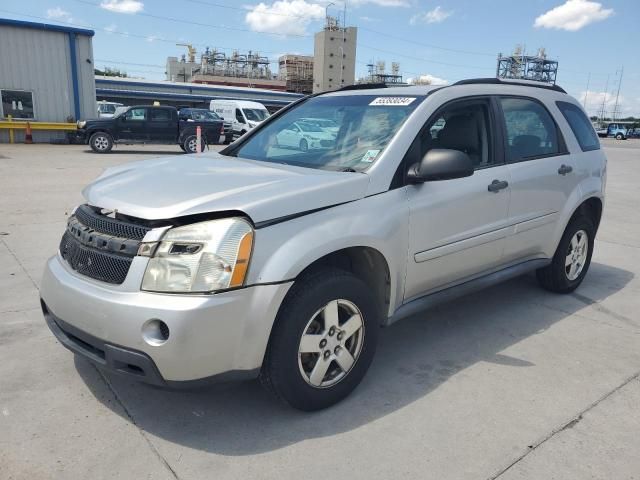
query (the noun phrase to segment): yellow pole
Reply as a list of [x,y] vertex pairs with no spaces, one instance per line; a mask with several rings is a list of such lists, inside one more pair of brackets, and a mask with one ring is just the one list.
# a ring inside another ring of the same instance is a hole
[[[14,133],[13,129],[9,129],[9,143],[12,144],[14,143]],[[12,120],[12,116],[10,115],[8,115],[8,121],[11,122]]]

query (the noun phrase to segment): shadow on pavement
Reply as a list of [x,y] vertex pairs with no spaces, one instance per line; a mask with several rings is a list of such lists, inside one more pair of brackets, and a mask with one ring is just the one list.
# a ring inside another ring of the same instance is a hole
[[177,146],[176,146],[175,150],[150,150],[142,148],[138,149],[119,149],[113,148],[110,152],[106,153],[97,153],[88,148],[84,152],[89,154],[100,155],[133,155],[131,154],[140,155],[154,155],[158,156],[165,155],[181,155],[185,153]]
[[[276,401],[255,382],[214,387],[204,390],[188,392],[167,391],[146,386],[115,375],[107,377],[121,402],[139,427],[155,436],[190,448],[232,456],[249,455],[274,450],[308,439],[329,436],[354,429],[392,413],[427,395],[456,374],[479,362],[488,362],[516,368],[528,368],[535,365],[526,360],[499,353],[526,338],[543,332],[555,323],[586,307],[584,298],[551,294],[538,288],[534,276],[525,276],[436,308],[382,330],[376,355],[372,367],[361,384],[349,398],[332,408],[311,414],[298,412]],[[582,288],[589,291],[589,302],[599,302],[623,288],[634,276],[631,272],[594,262]],[[110,395],[105,398],[103,380],[94,367],[82,359],[76,357],[76,368],[91,391],[104,405],[124,417],[125,413]]]

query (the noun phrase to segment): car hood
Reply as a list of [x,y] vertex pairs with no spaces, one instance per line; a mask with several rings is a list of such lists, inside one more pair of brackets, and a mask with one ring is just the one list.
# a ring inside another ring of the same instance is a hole
[[96,119],[85,120],[85,124],[84,128],[86,128],[92,126],[111,125],[114,121],[114,117],[112,116],[110,117],[103,117]]
[[308,137],[308,138],[315,139],[325,139],[332,140],[336,138],[336,135],[332,133],[328,132],[311,132],[304,135]]
[[217,153],[208,153],[200,155],[183,155],[131,163],[108,169],[91,184],[84,189],[83,194],[89,204],[98,207],[117,211],[123,214],[149,220],[166,219],[195,214],[230,211],[242,211],[257,223],[355,200],[365,196],[370,177],[365,173],[337,172],[262,162],[223,156]]

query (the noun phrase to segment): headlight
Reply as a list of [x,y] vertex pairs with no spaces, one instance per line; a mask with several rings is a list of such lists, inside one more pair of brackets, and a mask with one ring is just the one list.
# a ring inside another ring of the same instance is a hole
[[181,293],[194,292],[209,292],[243,286],[252,250],[253,236],[252,226],[245,220],[240,218],[229,218],[204,222],[170,229],[158,244],[141,243],[139,255],[152,256],[148,263],[142,284],[142,290],[148,291]]
[[80,128],[81,129],[85,127],[86,123],[86,121],[77,121],[77,128]]

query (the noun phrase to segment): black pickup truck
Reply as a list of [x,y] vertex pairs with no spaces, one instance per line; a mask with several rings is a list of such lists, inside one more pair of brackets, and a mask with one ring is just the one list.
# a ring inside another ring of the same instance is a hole
[[225,142],[225,137],[223,121],[188,121],[179,119],[177,108],[165,106],[131,106],[112,118],[82,121],[78,122],[77,136],[80,141],[88,144],[94,152],[105,153],[110,152],[114,144],[178,144],[182,150],[188,153],[195,153],[197,146],[196,127],[201,126],[201,134],[202,148],[209,144],[219,144]]

